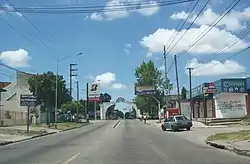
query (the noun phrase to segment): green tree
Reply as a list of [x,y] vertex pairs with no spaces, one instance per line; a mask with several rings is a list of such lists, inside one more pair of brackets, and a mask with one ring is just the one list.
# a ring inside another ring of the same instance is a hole
[[182,87],[181,94],[181,99],[186,99],[187,89],[184,87]]
[[74,101],[70,101],[68,102],[67,102],[63,104],[62,104],[61,108],[62,108],[63,113],[68,113],[66,112],[71,111],[72,114],[76,114],[77,112],[77,107],[78,109],[79,114],[85,114],[85,110],[84,110],[85,108],[83,104],[79,101],[80,102]]
[[161,104],[162,105],[163,105],[164,93],[168,88],[168,91],[172,90],[173,86],[174,85],[170,83],[169,79],[165,80],[163,76],[161,71],[155,67],[154,63],[151,60],[147,62],[143,62],[140,66],[136,68],[135,72],[135,76],[137,80],[135,85],[140,86],[154,86],[156,89],[156,93],[153,95],[140,95],[136,96],[135,101],[135,103],[139,109],[140,109],[144,112],[148,112],[152,114],[150,115],[155,115],[156,112],[157,114],[158,108],[157,103],[152,96],[153,96],[159,100],[160,100]]
[[[43,102],[47,112],[47,124],[49,124],[49,114],[53,111],[55,104],[55,97],[56,75],[53,74],[53,72],[46,72],[48,73],[38,74],[40,75],[35,75],[29,79],[28,80],[29,85],[29,89],[33,94],[37,96],[38,100],[38,101]],[[58,108],[60,108],[61,104],[65,102],[73,100],[72,99],[72,98],[69,94],[69,92],[67,88],[66,87],[66,83],[62,76],[59,76],[58,74]],[[54,118],[54,116],[51,117]]]
[[103,102],[110,102],[112,98],[110,94],[106,93],[101,93],[100,96],[100,101]]

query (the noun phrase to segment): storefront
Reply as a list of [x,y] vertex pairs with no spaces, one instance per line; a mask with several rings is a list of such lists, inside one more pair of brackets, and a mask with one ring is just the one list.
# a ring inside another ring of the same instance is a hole
[[247,105],[246,100],[247,90],[247,86],[246,79],[244,78],[241,78],[237,79],[222,79],[215,82],[214,82],[218,88],[218,92],[214,94],[215,115],[216,118],[232,118],[243,117],[247,115]]

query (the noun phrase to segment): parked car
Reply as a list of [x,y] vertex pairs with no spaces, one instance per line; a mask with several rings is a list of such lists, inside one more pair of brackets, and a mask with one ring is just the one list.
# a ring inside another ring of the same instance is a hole
[[186,117],[182,115],[174,115],[176,116],[171,116],[164,120],[164,122],[161,126],[162,130],[165,131],[168,129],[171,129],[172,131],[176,131],[180,129],[184,129],[184,128],[188,130],[190,130],[192,126],[192,121],[190,120]]

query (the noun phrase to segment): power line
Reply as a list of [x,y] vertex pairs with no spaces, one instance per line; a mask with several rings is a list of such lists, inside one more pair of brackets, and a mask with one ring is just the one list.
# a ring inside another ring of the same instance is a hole
[[[129,11],[133,11],[143,9],[156,7],[156,6],[154,3],[150,2],[145,2],[141,3],[133,3],[118,5],[108,6],[86,6],[66,7],[57,7],[51,8],[47,7],[43,8],[39,7],[35,8],[34,7],[24,8],[20,8],[16,7],[17,10],[23,13],[51,14],[79,14],[84,13],[103,12],[110,12],[125,11],[125,10]],[[170,0],[168,1],[160,1],[156,4],[160,7],[183,3],[195,1],[195,0]],[[8,9],[6,7],[4,11],[15,12]]]
[[16,28],[9,23],[4,19],[1,17],[0,16],[0,20],[1,20],[5,23],[11,28],[18,33],[25,39],[36,46],[36,47],[40,47],[36,44],[29,38]]
[[[236,44],[240,41],[241,41],[241,39],[248,35],[250,31],[247,27],[246,29],[245,29],[241,31],[239,36],[236,38],[235,38],[231,41],[227,43],[225,47],[219,50],[214,54],[218,55],[213,58],[207,61],[210,61],[216,59],[219,55],[220,54],[224,52]],[[194,67],[195,69],[198,67]]]
[[[194,23],[198,18],[200,15],[204,10],[207,6],[210,0],[207,0],[205,4],[204,4],[202,8],[193,20],[189,25],[188,27],[183,34],[179,38],[171,48],[169,51],[169,53],[173,50],[174,46],[175,48],[176,46],[185,35]],[[188,20],[191,15],[192,11],[193,12],[197,5],[199,1],[199,0],[195,3],[195,4],[188,16],[184,22],[184,23]]]
[[[23,18],[38,32],[41,33],[40,29],[34,24],[33,24],[31,20],[29,19],[24,15],[22,15],[22,19]],[[17,9],[16,9],[15,5],[9,0],[7,0],[5,1],[11,5],[12,8],[13,6],[14,11],[22,13]],[[52,44],[53,43],[51,39],[49,38],[46,39]],[[37,37],[40,41],[41,43],[46,44],[41,40],[43,39],[41,39],[38,37]],[[12,16],[13,15],[9,14],[9,12],[7,12],[8,14]]]
[[224,11],[212,24],[213,25],[207,26],[209,27],[205,29],[199,37],[198,35],[198,38],[192,43],[183,51],[181,52],[177,58],[178,58],[186,52],[191,48],[196,45],[199,41],[217,25],[229,12],[241,1],[239,0],[236,1],[238,2],[233,1]]
[[[232,55],[225,59],[224,62],[227,60],[229,60],[241,54],[249,49],[250,49],[250,46],[249,46],[244,49],[235,54]],[[214,66],[219,64],[221,63],[215,63],[210,66]],[[199,72],[203,71],[204,69],[208,69],[206,68],[199,70]]]
[[[192,22],[191,22],[186,30],[178,39],[173,46],[169,49],[168,54],[171,52],[185,35],[194,23],[198,18],[200,15],[204,10],[208,4],[210,0],[207,0],[199,12],[195,17]],[[196,7],[199,1],[200,0],[197,0],[195,4],[187,17],[183,23],[182,26],[183,27],[189,18]],[[168,72],[170,72],[174,65],[174,62],[171,63],[173,64],[171,64],[169,69]],[[177,34],[176,36],[176,38],[179,33],[181,29],[179,29]],[[169,45],[169,47],[171,46],[173,42]]]

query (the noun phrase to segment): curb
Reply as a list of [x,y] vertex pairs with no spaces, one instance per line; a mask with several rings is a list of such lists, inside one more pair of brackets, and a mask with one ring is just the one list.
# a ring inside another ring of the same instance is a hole
[[250,150],[244,150],[229,146],[223,145],[224,144],[220,144],[213,142],[209,141],[205,141],[206,143],[207,144],[213,147],[220,149],[227,150],[231,152],[233,152],[238,155],[240,155],[250,157]]
[[85,124],[78,127],[73,127],[68,129],[57,131],[59,132],[53,132],[41,134],[39,135],[31,136],[27,138],[19,140],[13,141],[0,142],[0,146],[3,146],[11,144],[20,142],[29,140],[41,137],[50,135],[58,133],[63,133],[61,132],[69,131],[75,129],[76,129],[89,125],[94,123],[87,123],[89,124]]

